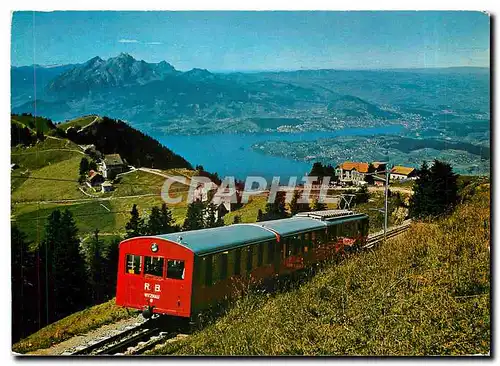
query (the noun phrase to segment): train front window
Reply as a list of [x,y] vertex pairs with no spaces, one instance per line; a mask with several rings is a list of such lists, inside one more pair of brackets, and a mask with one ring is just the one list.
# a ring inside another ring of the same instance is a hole
[[164,258],[160,257],[152,257],[146,256],[145,259],[145,264],[144,273],[150,275],[161,277],[163,277]]
[[133,274],[140,274],[141,272],[141,267],[142,257],[137,255],[127,254],[126,259],[126,273]]
[[167,263],[167,276],[165,277],[172,279],[184,279],[185,270],[185,266],[184,261],[180,260],[168,260]]

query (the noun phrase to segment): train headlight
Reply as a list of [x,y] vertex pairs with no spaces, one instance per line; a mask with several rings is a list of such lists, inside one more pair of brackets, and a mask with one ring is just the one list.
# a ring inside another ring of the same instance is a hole
[[158,245],[155,243],[154,242],[151,246],[151,251],[155,253],[158,251]]

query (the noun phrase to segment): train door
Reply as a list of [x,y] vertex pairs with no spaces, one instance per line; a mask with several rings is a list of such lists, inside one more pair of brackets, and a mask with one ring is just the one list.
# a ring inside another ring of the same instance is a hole
[[161,291],[166,295],[162,303],[162,307],[164,307],[166,311],[174,313],[183,313],[189,311],[190,285],[186,276],[189,264],[183,259],[175,258],[165,258],[165,267],[164,278],[162,282],[164,287]]
[[[131,306],[136,307],[143,304],[137,304],[137,295],[142,290],[143,280],[142,276],[143,270],[143,256],[132,254],[126,254],[124,260],[125,258],[124,269],[121,265],[120,272],[124,271],[118,275],[119,282],[116,290],[122,290],[117,292],[117,300],[119,299],[126,306]],[[121,296],[125,295],[124,298]]]

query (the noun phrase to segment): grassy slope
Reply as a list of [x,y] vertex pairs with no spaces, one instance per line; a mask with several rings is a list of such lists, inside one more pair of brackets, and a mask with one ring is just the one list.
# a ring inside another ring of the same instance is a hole
[[[54,209],[58,208],[62,210],[67,209],[73,213],[80,235],[90,234],[97,228],[103,233],[112,233],[116,231],[116,220],[115,215],[111,214],[102,206],[100,202],[93,201],[89,202],[72,204],[49,204],[37,206],[37,204],[23,205],[16,209],[15,214],[15,219],[21,231],[25,233],[29,240],[33,240],[37,242],[43,237],[47,218]],[[106,202],[102,202],[107,207],[111,206]]]
[[260,208],[264,213],[267,200],[267,196],[250,196],[249,201],[247,204],[240,208],[225,215],[224,217],[224,221],[226,225],[232,224],[235,216],[240,216],[243,223],[252,223],[257,221],[257,215]]
[[81,128],[87,125],[95,120],[96,116],[97,115],[88,115],[90,116],[86,116],[78,118],[59,124],[57,127],[62,129],[65,130],[70,127]]
[[108,302],[85,309],[53,323],[13,345],[12,349],[14,352],[25,353],[39,349],[49,347],[54,344],[59,343],[76,335],[86,333],[103,325],[136,315],[135,313],[129,312],[125,309],[115,305],[115,298]]
[[448,218],[432,223],[414,223],[407,234],[388,243],[373,251],[353,255],[339,265],[327,267],[305,284],[292,291],[275,295],[250,295],[238,301],[228,313],[204,329],[183,340],[165,345],[153,352],[157,354],[276,355],[294,354],[299,355],[459,355],[490,352],[490,276],[489,231],[490,219],[489,186],[480,186],[471,201],[462,205]]
[[78,182],[79,164],[81,159],[81,155],[77,155],[65,160],[54,163],[34,171],[30,175],[31,178],[47,178],[54,179],[73,180],[72,182],[64,181],[51,181],[32,179],[28,179],[13,192],[11,197],[12,201],[26,202],[27,201],[34,201],[72,199],[85,198],[82,192],[78,191]]

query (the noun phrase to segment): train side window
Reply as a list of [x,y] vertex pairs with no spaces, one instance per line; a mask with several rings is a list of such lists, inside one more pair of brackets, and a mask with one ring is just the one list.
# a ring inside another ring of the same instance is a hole
[[253,245],[252,252],[252,268],[256,268],[259,267],[259,254],[260,250],[259,249],[260,245]]
[[185,273],[185,262],[182,260],[173,260],[169,259],[168,261],[167,259],[167,272],[166,277],[172,279],[177,279],[181,280],[184,279]]
[[145,258],[144,273],[148,275],[158,276],[159,277],[163,277],[164,258],[162,257],[156,257],[146,256]]
[[250,247],[247,247],[246,252],[247,257],[246,258],[246,268],[247,272],[250,272],[252,269],[252,259],[253,255],[252,250],[253,249],[252,246],[248,246]]
[[126,259],[126,273],[133,274],[141,274],[142,257],[137,255],[127,254]]
[[212,285],[216,283],[221,280],[222,258],[222,254],[215,254],[213,255],[212,256]]
[[257,247],[258,251],[257,266],[258,267],[262,266],[263,262],[264,252],[264,243],[259,243]]
[[267,263],[272,263],[274,262],[275,254],[275,247],[276,243],[273,241],[271,241],[267,243],[267,247],[268,257]]
[[206,257],[204,257],[205,265],[205,285],[207,286],[211,286],[212,284],[212,256],[210,255]]
[[240,275],[241,273],[241,248],[237,248],[234,252],[234,274],[236,275]]
[[227,278],[228,276],[228,256],[229,252],[227,251],[220,254],[221,269],[220,274],[220,279],[222,280]]
[[241,258],[240,263],[240,275],[245,275],[248,271],[247,267],[248,249],[247,247],[243,247],[245,248],[240,248],[240,253]]

